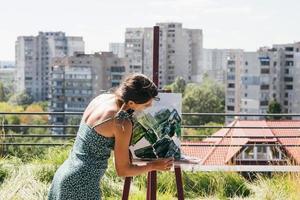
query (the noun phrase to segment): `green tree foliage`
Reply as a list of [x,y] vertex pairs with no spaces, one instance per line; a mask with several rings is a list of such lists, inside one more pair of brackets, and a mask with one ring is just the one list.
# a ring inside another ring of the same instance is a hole
[[[191,83],[186,86],[185,91],[183,98],[183,112],[194,113],[224,113],[225,101],[225,96],[224,87],[213,80],[208,78],[209,77],[204,77],[203,81],[200,85]],[[220,116],[188,116],[184,118],[186,124],[205,124],[209,122],[213,122],[222,123],[224,122],[224,117]]]
[[0,102],[2,102],[6,100],[6,98],[4,86],[2,82],[0,82]]
[[[23,112],[24,110],[22,106],[15,106],[10,104],[6,102],[0,102],[0,111],[3,112]],[[16,115],[11,115],[11,114],[9,115],[4,115],[0,116],[0,123],[3,124],[16,124],[16,125],[20,124],[20,116]],[[11,130],[15,132],[20,132],[20,128],[9,128],[7,129],[1,129],[0,131],[0,135],[3,131],[7,130],[5,131]]]
[[[187,84],[183,78],[177,77],[173,83],[164,87],[164,89],[169,90],[176,93],[182,93],[183,101],[183,112],[194,113],[200,112],[203,113],[212,113],[214,112],[219,113],[223,113],[225,108],[225,94],[224,87],[208,77],[205,73],[203,77],[203,82],[200,84],[189,83]],[[223,123],[225,118],[221,116],[188,116],[184,118],[185,124],[205,124],[210,122]]]
[[[70,125],[79,125],[81,120],[81,117],[79,116],[71,116],[73,117],[69,117],[67,120],[67,124]],[[67,128],[65,132],[67,133],[65,134],[76,134],[78,129],[79,128]]]
[[32,103],[33,102],[33,98],[28,94],[25,92],[20,92],[22,93],[18,93],[10,97],[9,101],[11,104],[18,105],[28,105]]
[[186,84],[185,80],[181,77],[177,77],[173,83],[169,85],[165,86],[165,88],[163,89],[170,90],[175,93],[180,93],[184,94],[185,88],[186,88]]
[[42,111],[47,112],[48,110],[48,101],[40,101],[35,103],[40,106],[42,109]]
[[[270,114],[278,114],[282,112],[282,109],[280,103],[279,103],[275,100],[273,100],[269,102],[267,113]],[[268,119],[280,119],[283,117],[279,116],[269,116]]]

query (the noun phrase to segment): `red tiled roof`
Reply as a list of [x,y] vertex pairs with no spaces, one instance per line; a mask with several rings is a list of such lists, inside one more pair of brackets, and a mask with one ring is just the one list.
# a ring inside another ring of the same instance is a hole
[[[279,127],[300,127],[300,121],[289,121],[285,120],[287,121],[268,121],[268,126]],[[273,129],[272,131],[275,136],[299,136],[300,134],[300,130],[298,129]],[[300,164],[300,147],[284,147],[284,148],[297,163]],[[300,139],[298,138],[278,138],[278,140],[281,144],[288,145],[296,145],[294,144],[300,145]]]
[[[212,135],[217,136],[249,136],[249,138],[212,138],[208,138],[202,141],[197,143],[200,146],[182,146],[182,152],[188,155],[197,157],[201,160],[201,164],[206,165],[223,165],[228,163],[240,150],[244,144],[251,143],[262,143],[269,142],[273,143],[278,142],[284,145],[295,144],[300,144],[300,139],[290,138],[250,138],[254,136],[268,136],[266,137],[274,136],[289,135],[296,136],[300,136],[300,130],[296,129],[271,129],[267,128],[257,129],[235,129],[223,128]],[[280,127],[285,126],[289,127],[290,126],[300,126],[300,121],[288,120],[290,121],[276,121],[254,120],[237,120],[227,126],[248,127],[265,127],[276,126]],[[300,147],[284,147],[283,147],[297,163],[300,163]],[[229,145],[225,147],[214,146],[215,145]],[[230,145],[242,145],[238,147],[230,147]],[[204,145],[211,144],[211,146],[202,146]],[[190,143],[183,142],[186,145]]]

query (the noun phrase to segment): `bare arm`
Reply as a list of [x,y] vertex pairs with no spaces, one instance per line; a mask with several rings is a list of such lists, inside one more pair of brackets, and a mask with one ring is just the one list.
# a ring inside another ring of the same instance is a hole
[[115,166],[118,176],[124,176],[122,177],[140,175],[140,174],[155,170],[161,170],[159,171],[169,170],[170,168],[173,164],[173,159],[165,159],[152,162],[147,164],[148,165],[140,166],[134,165],[130,162],[129,153],[129,145],[132,132],[132,124],[129,120],[125,120],[122,122],[116,120],[115,123],[116,125],[114,126],[115,132],[115,145],[114,149],[115,159]]

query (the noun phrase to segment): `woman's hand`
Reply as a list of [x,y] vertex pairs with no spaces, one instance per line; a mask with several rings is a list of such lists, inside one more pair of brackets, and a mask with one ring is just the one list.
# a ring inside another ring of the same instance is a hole
[[150,166],[151,171],[166,171],[170,170],[173,165],[174,161],[174,159],[172,158],[168,158],[164,159],[160,159],[153,161],[147,164]]

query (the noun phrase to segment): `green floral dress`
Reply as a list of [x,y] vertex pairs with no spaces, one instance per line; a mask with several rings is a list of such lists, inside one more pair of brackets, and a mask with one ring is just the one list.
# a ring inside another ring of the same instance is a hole
[[[81,122],[73,148],[67,160],[59,167],[54,176],[48,195],[48,200],[101,200],[100,181],[106,170],[108,165],[108,161],[111,151],[114,147],[114,138],[105,137],[97,133],[93,128],[109,120],[109,119],[92,127],[91,127],[84,123]],[[123,119],[130,118],[131,114],[125,111],[124,112],[120,112],[116,119]]]

